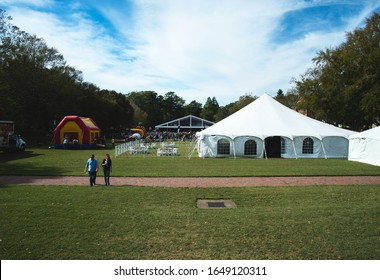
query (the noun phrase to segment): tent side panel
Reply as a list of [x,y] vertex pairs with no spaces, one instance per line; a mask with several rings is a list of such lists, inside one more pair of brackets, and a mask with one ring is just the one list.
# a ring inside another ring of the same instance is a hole
[[348,139],[347,139],[343,137],[336,137],[330,136],[332,137],[326,137],[322,139],[323,143],[326,153],[327,158],[347,158],[348,156],[348,149],[349,143]]
[[[197,148],[199,157],[235,157],[233,156],[239,157],[243,157],[262,158],[264,155],[264,150],[263,141],[259,138],[252,136],[244,136],[238,137],[232,140],[228,137],[219,135],[215,135],[213,136],[203,136],[203,138],[198,140]],[[227,139],[230,143],[230,153],[227,155],[218,155],[217,149],[218,141],[222,139]],[[256,155],[245,155],[245,142],[253,139],[256,143],[256,151],[257,151]]]
[[293,140],[287,137],[282,137],[282,146],[281,157],[284,158],[296,158],[295,150],[294,149]]
[[[237,137],[233,140],[234,144],[235,152],[237,157],[243,157],[262,158],[264,155],[264,149],[263,142],[260,138],[252,136],[239,136],[241,137]],[[255,141],[256,145],[256,154],[254,155],[246,155],[245,150],[245,145],[247,141]]]
[[[343,137],[325,137],[322,144],[321,140],[315,137],[303,136],[293,138],[293,140],[287,137],[282,137],[281,141],[281,158],[347,158],[348,152],[348,140]],[[198,153],[199,157],[217,157],[222,156],[217,154],[217,144],[220,139],[227,139],[231,142],[230,149],[230,155],[223,155],[226,157],[245,157],[264,158],[264,143],[260,138],[252,136],[240,136],[232,140],[228,137],[220,135],[206,136],[202,136],[203,139],[198,140]],[[257,154],[249,156],[245,155],[245,143],[249,140],[254,140],[257,145]],[[311,150],[305,150],[304,141],[308,138],[312,138],[312,146]]]
[[380,140],[371,139],[359,138],[349,139],[349,152],[348,159],[352,161],[356,161],[369,164],[380,166]]
[[216,157],[217,155],[217,141],[221,138],[217,136],[204,136],[203,138],[198,140],[198,146],[197,144],[199,158],[200,157],[204,158],[207,157]]
[[[298,158],[325,158],[325,154],[323,150],[321,142],[318,138],[307,136],[301,136],[299,137],[294,137],[294,142],[296,153]],[[311,151],[306,152],[304,149],[304,142],[307,138],[311,138],[313,142],[313,146]]]

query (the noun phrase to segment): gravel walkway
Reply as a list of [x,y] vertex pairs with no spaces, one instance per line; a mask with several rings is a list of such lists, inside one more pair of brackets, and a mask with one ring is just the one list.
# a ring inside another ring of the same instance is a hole
[[[111,186],[141,186],[164,187],[239,187],[262,186],[300,186],[323,185],[380,185],[380,176],[326,176],[321,177],[172,177],[168,178],[158,177],[111,177]],[[22,184],[31,185],[67,185],[82,186],[89,185],[88,177],[82,176],[0,176],[0,185],[9,184],[14,184],[18,185]],[[97,180],[99,186],[103,184],[104,180],[100,175]]]

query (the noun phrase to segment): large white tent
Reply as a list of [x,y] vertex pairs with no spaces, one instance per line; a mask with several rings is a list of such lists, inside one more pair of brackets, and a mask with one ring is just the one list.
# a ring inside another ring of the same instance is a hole
[[361,162],[370,164],[380,166],[380,127],[376,127],[359,133],[354,134],[349,137],[349,153],[348,158],[349,160]]
[[348,137],[356,132],[336,127],[327,123],[321,122],[301,114],[281,104],[268,95],[264,94],[253,102],[233,114],[210,127],[202,131],[197,133],[197,147],[199,157],[260,157],[307,158],[347,158],[348,154]]

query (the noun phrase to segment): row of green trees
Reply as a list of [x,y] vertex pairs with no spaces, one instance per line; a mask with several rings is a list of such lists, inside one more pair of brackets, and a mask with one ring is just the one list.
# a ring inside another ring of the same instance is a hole
[[[153,91],[141,91],[124,94],[109,90],[100,89],[96,85],[83,81],[81,71],[69,66],[62,55],[54,48],[48,47],[43,39],[22,31],[11,23],[11,18],[6,15],[5,11],[0,10],[0,119],[15,120],[18,130],[31,135],[39,135],[51,132],[57,122],[65,115],[78,115],[92,117],[103,130],[118,130],[133,127],[140,121],[148,128],[158,124],[191,114],[213,121],[219,121],[253,101],[256,97],[251,94],[242,95],[237,101],[221,107],[215,97],[209,97],[204,105],[194,100],[188,104],[180,97],[173,92],[169,92],[162,96]],[[380,97],[380,17],[376,13],[368,19],[365,26],[347,34],[347,40],[336,48],[320,51],[313,60],[315,67],[310,69],[298,79],[294,79],[295,87],[285,94],[280,89],[277,93],[276,99],[292,109],[300,110],[317,119],[358,130],[364,129],[379,123]]]

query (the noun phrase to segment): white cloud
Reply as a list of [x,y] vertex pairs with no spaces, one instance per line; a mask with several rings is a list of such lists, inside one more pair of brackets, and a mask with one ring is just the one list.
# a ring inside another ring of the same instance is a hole
[[[142,0],[133,2],[133,9],[96,3],[97,8],[114,26],[113,34],[107,33],[105,27],[98,20],[91,19],[88,8],[81,11],[85,3],[71,2],[69,14],[52,13],[51,8],[44,12],[32,10],[15,5],[6,11],[14,18],[14,23],[22,29],[45,39],[49,46],[57,48],[64,56],[68,63],[84,73],[85,80],[94,83],[100,87],[125,93],[136,90],[153,90],[162,95],[170,91],[174,91],[188,102],[194,100],[204,103],[208,97],[215,96],[221,105],[225,105],[236,100],[247,92],[258,96],[264,93],[275,94],[279,88],[285,91],[291,87],[289,81],[305,72],[317,51],[337,45],[344,40],[344,32],[349,30],[322,31],[306,34],[300,39],[279,43],[273,42],[273,36],[283,15],[292,10],[306,7],[305,3],[297,0],[287,1],[268,0],[263,2],[244,0],[231,1],[227,0],[210,1],[198,0],[191,1],[169,0],[156,1],[150,0]],[[359,20],[378,4],[367,9],[360,15],[347,23],[349,28],[355,28]],[[42,0],[27,1],[17,0],[24,3],[42,5]]]
[[[219,1],[217,6],[215,2],[205,1],[176,1],[168,5],[157,3],[149,8],[141,9],[136,26],[135,40],[140,43],[138,47],[139,55],[152,70],[164,76],[170,77],[183,83],[194,90],[188,89],[183,90],[187,100],[200,97],[204,100],[209,96],[215,96],[233,101],[245,93],[253,91],[256,86],[255,77],[262,75],[262,70],[265,66],[266,61],[273,59],[270,54],[271,50],[267,49],[264,44],[268,41],[268,34],[274,26],[276,18],[281,12],[277,1],[267,1],[264,6],[252,1]],[[195,92],[197,96],[191,96]],[[264,92],[256,92],[260,94]]]

